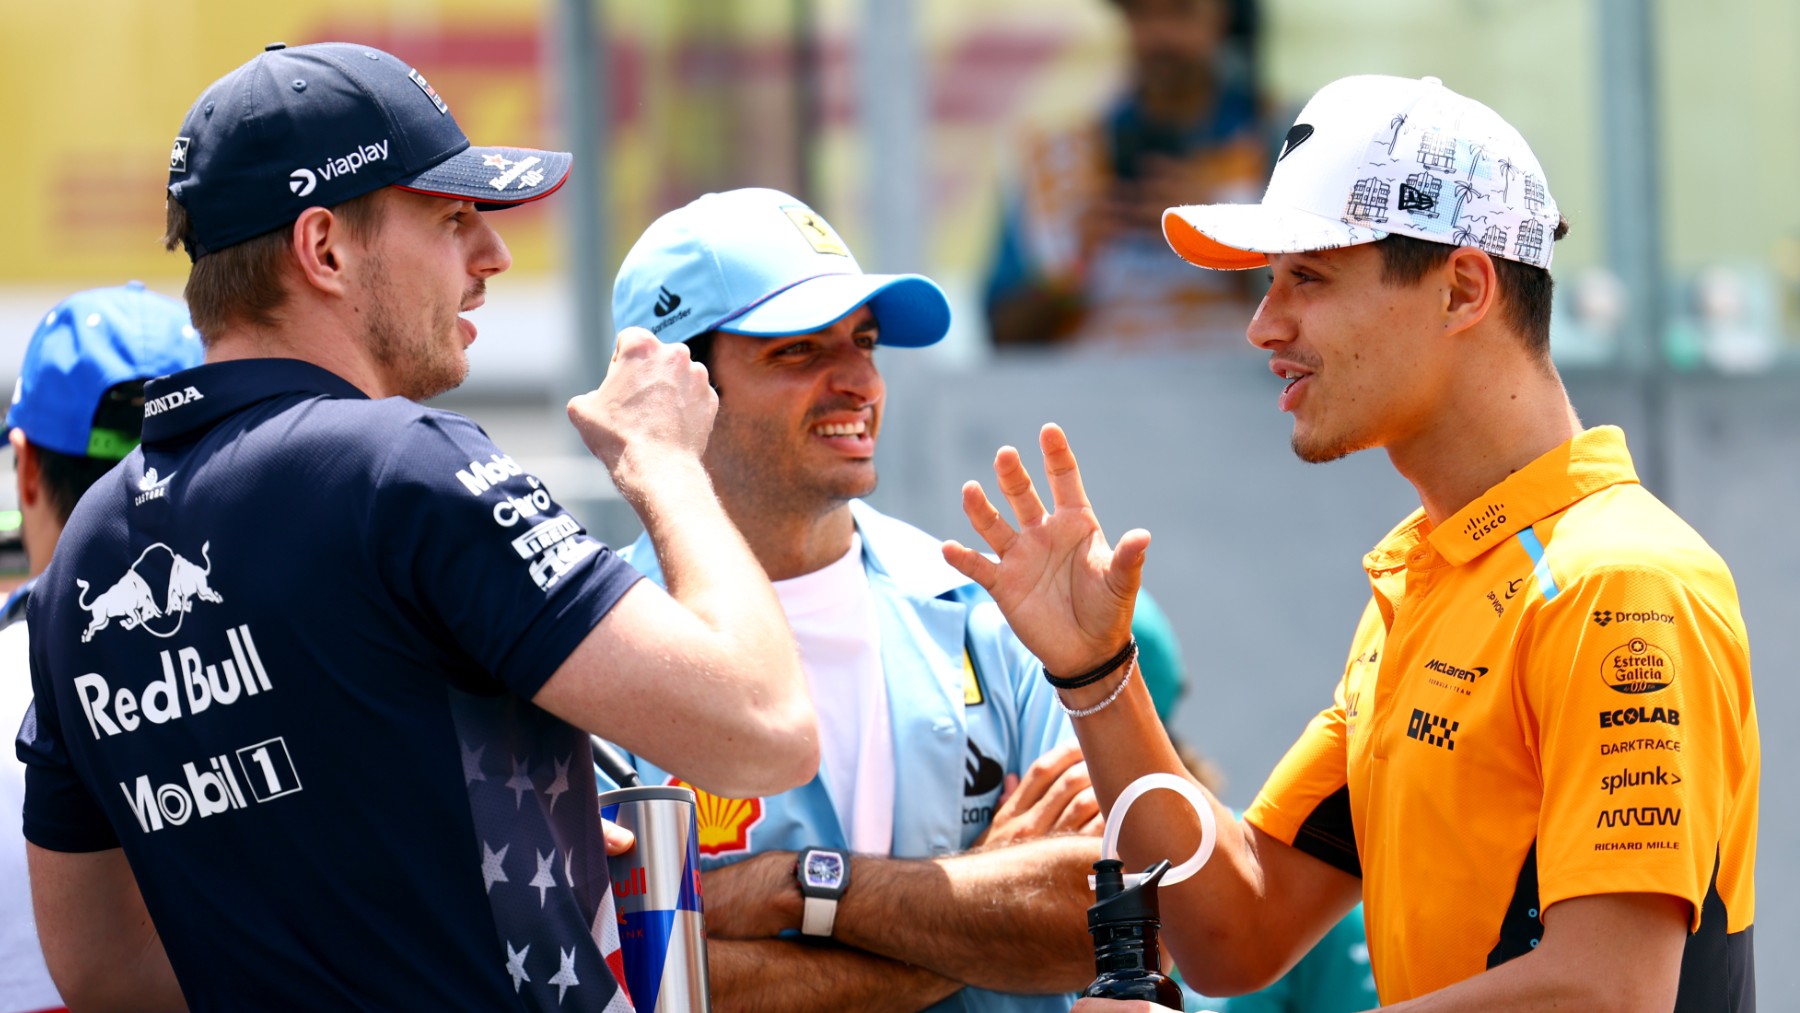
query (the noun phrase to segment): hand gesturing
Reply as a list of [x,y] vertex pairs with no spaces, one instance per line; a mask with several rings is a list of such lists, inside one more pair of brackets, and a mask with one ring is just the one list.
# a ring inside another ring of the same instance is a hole
[[944,559],[990,592],[1018,636],[1052,673],[1067,677],[1086,671],[1113,655],[1129,639],[1132,610],[1150,537],[1142,528],[1127,532],[1114,548],[1108,544],[1082,486],[1076,459],[1061,428],[1047,423],[1039,438],[1055,510],[1047,512],[1015,448],[1002,447],[994,460],[997,484],[1019,524],[1017,531],[1005,521],[977,481],[963,486],[963,508],[977,532],[999,558],[997,562],[955,541],[944,543]]

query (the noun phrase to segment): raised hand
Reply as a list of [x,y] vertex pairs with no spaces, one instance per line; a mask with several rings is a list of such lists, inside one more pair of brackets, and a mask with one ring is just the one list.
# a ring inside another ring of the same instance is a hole
[[1043,426],[1039,440],[1055,510],[1047,512],[1015,448],[1003,446],[995,457],[996,482],[1019,525],[1016,530],[1005,521],[977,481],[963,486],[963,508],[977,532],[999,558],[997,562],[955,541],[946,542],[942,552],[949,563],[989,591],[1021,640],[1053,674],[1068,677],[1089,670],[1114,655],[1129,637],[1132,612],[1150,534],[1135,528],[1121,537],[1116,547],[1108,544],[1085,493],[1074,455],[1062,430],[1054,423]]
[[691,360],[686,344],[663,344],[644,328],[634,326],[619,333],[607,375],[599,388],[571,399],[566,411],[590,451],[605,464],[624,497],[634,502],[643,479],[668,457],[697,460],[707,447],[718,399],[709,384],[705,368]]

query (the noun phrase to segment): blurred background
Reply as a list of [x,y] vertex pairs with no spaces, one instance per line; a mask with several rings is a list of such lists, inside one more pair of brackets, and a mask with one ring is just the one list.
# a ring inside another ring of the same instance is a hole
[[638,526],[563,422],[561,403],[604,373],[611,278],[627,246],[654,217],[709,190],[755,185],[788,189],[829,218],[868,270],[926,272],[950,293],[958,322],[942,346],[881,356],[891,386],[876,504],[947,537],[968,537],[955,492],[1004,442],[1028,446],[1048,419],[1068,428],[1111,534],[1141,524],[1157,536],[1146,578],[1182,639],[1192,685],[1172,724],[1225,772],[1227,801],[1242,806],[1334,685],[1367,589],[1359,558],[1417,499],[1377,455],[1314,467],[1293,461],[1265,357],[1241,340],[1261,279],[1184,270],[1148,227],[1163,203],[1256,198],[1277,144],[1299,106],[1318,86],[1347,73],[1430,74],[1492,106],[1530,138],[1572,232],[1557,248],[1553,350],[1585,422],[1625,425],[1645,482],[1700,530],[1734,568],[1752,641],[1765,749],[1758,926],[1764,1008],[1800,1010],[1800,968],[1780,956],[1800,948],[1800,822],[1784,772],[1800,768],[1784,719],[1800,709],[1800,542],[1782,526],[1800,519],[1800,64],[1800,6],[1784,0],[1360,0],[491,0],[335,0],[248,4],[223,0],[0,0],[0,133],[14,153],[0,161],[0,188],[11,200],[0,251],[0,379],[13,376],[36,319],[71,290],[134,279],[179,296],[188,262],[160,249],[166,153],[187,105],[204,86],[271,42],[359,41],[392,51],[425,72],[473,140],[574,149],[579,173],[558,197],[494,217],[517,262],[490,290],[468,384],[440,401],[471,416],[611,542],[634,538]]

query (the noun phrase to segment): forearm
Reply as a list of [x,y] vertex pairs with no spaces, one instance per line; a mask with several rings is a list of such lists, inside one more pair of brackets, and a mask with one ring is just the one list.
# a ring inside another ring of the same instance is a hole
[[956,992],[962,985],[924,969],[834,945],[776,939],[766,940],[708,940],[708,960],[713,1010],[720,1013],[841,1013],[850,1009],[866,1013],[915,1013]]
[[681,458],[657,463],[653,472],[639,477],[640,491],[633,501],[662,566],[665,589],[721,640],[718,649],[730,651],[747,675],[767,669],[772,684],[805,693],[796,653],[782,610],[765,573],[721,504],[698,458]]
[[53,852],[27,844],[36,922],[45,960],[60,993],[71,1008],[86,1011],[179,1011],[187,1008],[166,953],[147,912],[131,870],[119,849],[90,853]]
[[924,861],[857,858],[851,888],[839,905],[834,937],[860,949],[921,966],[963,983],[1004,992],[1053,993],[1078,990],[1094,978],[1092,942],[1086,931],[1086,908],[1093,902],[1086,879],[1099,855],[1099,841],[1093,837],[1067,836],[1026,842],[1018,845]]
[[[1213,855],[1195,877],[1162,890],[1163,941],[1189,981],[1208,994],[1238,994],[1266,986],[1305,954],[1355,901],[1360,889],[1357,880],[1252,830],[1197,784],[1210,807],[1217,833]],[[1121,792],[1147,773],[1167,773],[1192,781],[1162,726],[1141,680],[1134,676],[1128,690],[1106,709],[1073,722],[1101,808],[1110,814]],[[1170,791],[1154,790],[1134,801],[1121,827],[1119,850],[1128,870],[1139,871],[1165,858],[1178,865],[1194,853],[1201,840],[1201,823],[1187,801]],[[1098,685],[1062,694],[1072,709],[1092,707],[1114,684],[1104,679]]]
[[1502,1009],[1512,1011],[1576,1010],[1611,1013],[1672,1009],[1677,1001],[1691,905],[1669,895],[1634,893],[1593,895],[1560,902],[1545,910],[1542,943],[1525,955],[1439,991],[1385,1008],[1418,1013],[1458,1013]]

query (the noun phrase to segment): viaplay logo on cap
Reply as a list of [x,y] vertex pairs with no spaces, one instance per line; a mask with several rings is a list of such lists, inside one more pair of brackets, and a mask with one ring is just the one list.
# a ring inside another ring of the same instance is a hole
[[289,189],[295,196],[303,198],[313,193],[321,178],[327,181],[354,175],[367,165],[387,160],[390,149],[390,140],[385,138],[377,142],[363,144],[347,154],[328,159],[315,170],[303,167],[293,170],[289,176]]

